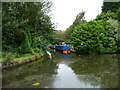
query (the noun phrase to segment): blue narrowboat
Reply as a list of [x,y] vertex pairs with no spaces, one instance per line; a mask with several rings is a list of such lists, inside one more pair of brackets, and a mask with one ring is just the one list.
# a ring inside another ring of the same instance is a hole
[[61,51],[65,54],[70,54],[70,46],[68,45],[57,45],[56,44],[55,49]]

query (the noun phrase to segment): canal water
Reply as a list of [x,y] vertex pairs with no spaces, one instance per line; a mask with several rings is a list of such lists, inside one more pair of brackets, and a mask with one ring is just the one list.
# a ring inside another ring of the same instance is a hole
[[3,71],[3,77],[2,84],[3,88],[117,88],[118,86],[118,55],[114,54],[96,55],[76,55],[74,54],[66,55],[56,52],[52,54],[53,58],[51,60],[47,57],[43,57],[41,63],[41,60],[37,60],[37,61],[26,64],[18,67]]

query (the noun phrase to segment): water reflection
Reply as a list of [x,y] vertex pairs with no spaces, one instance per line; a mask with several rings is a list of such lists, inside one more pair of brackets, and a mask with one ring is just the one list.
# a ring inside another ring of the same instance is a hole
[[[83,82],[87,80],[82,79],[84,80],[80,79],[82,78],[89,78],[85,76],[76,75],[72,69],[66,64],[65,63],[63,64],[60,63],[58,66],[57,76],[56,77],[53,84],[53,87],[58,88],[94,88],[92,87],[97,88],[99,88],[100,87],[98,83],[98,85],[94,85],[94,86],[90,84],[92,83],[89,82]],[[95,81],[94,83],[96,83]]]
[[61,56],[65,59],[69,59],[70,58],[70,54],[62,54]]
[[56,70],[54,70],[58,67],[56,67],[56,63],[54,62],[52,62],[48,60],[46,62],[46,60],[42,62],[41,61],[37,61],[32,63],[26,64],[28,65],[23,65],[22,67],[18,67],[15,69],[10,70],[6,71],[3,72],[3,79],[2,77],[3,88],[13,88],[11,87],[18,88],[32,88],[30,87],[34,88],[35,87],[31,84],[38,82],[40,83],[40,86],[36,86],[40,88],[41,87],[45,87],[46,82],[51,82],[49,81],[52,75],[55,74],[56,74]]
[[[43,62],[39,61],[33,62],[22,66],[11,70],[11,69],[3,72],[3,87],[6,88],[12,87],[21,88],[117,88],[118,86],[118,59],[117,55],[100,55],[96,56],[86,55],[77,56],[74,54],[69,54],[71,55],[67,59],[63,57],[61,57],[61,54],[57,53],[55,53],[53,57],[54,57],[53,60],[49,60],[47,57],[43,58]],[[38,86],[34,86],[31,84],[38,82],[41,84]]]
[[[114,55],[101,55],[97,56],[97,55],[95,56],[90,56],[82,57],[81,55],[81,58],[82,60],[78,62],[72,63],[71,63],[70,67],[71,65],[71,67],[77,75],[93,75],[99,83],[100,84],[102,88],[117,88],[118,86],[118,56]],[[93,78],[91,81],[94,80]]]

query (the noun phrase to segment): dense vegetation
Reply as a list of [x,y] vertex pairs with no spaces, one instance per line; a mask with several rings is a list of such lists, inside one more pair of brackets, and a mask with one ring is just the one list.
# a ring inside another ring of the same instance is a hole
[[68,40],[66,35],[67,35],[65,31],[60,30],[56,30],[55,33],[55,37],[54,44],[61,44],[63,42],[69,42],[66,40]]
[[[109,10],[116,13],[119,7],[120,7],[120,3],[116,2],[103,2],[102,11],[105,12],[109,11]],[[105,1],[106,0],[104,0],[104,1]]]
[[[102,13],[96,17],[97,18],[91,21],[87,22],[86,21],[82,19],[84,16],[84,14],[80,15],[79,16],[83,16],[81,18],[81,20],[79,20],[79,23],[75,25],[74,23],[68,28],[66,32],[70,32],[68,33],[70,40],[70,41],[74,47],[76,53],[85,53],[89,54],[94,53],[120,53],[120,35],[119,27],[120,21],[119,23],[120,17],[120,2],[113,3],[113,4],[111,7],[112,1],[111,3],[107,2],[104,2],[102,8]],[[73,21],[76,22],[76,21],[77,20]],[[77,16],[76,19],[78,16],[78,14]],[[114,6],[114,10],[113,8]]]
[[14,59],[12,58],[18,58],[27,54],[31,54],[33,55],[37,53],[42,54],[43,54],[46,49],[47,49],[47,45],[51,43],[51,41],[53,41],[54,32],[54,28],[52,23],[51,22],[51,18],[49,14],[50,8],[52,4],[53,3],[49,2],[47,0],[43,2],[3,2],[2,5],[2,35],[3,33],[2,40],[2,46],[3,58],[3,62],[8,62],[12,60]]
[[2,5],[2,49],[3,63],[14,61],[14,58],[18,58],[26,56],[29,57],[29,55],[35,55],[36,53],[43,54],[45,50],[48,50],[47,46],[52,43],[53,44],[59,43],[61,41],[65,41],[70,43],[73,45],[76,52],[77,53],[120,53],[120,6],[120,2],[111,3],[109,2],[104,2],[102,8],[102,13],[97,16],[94,20],[87,22],[84,17],[85,13],[84,11],[83,11],[76,16],[76,18],[71,26],[67,28],[66,32],[62,31],[55,31],[53,25],[51,21],[51,18],[49,14],[52,3],[46,0],[45,1],[37,2],[3,2]]

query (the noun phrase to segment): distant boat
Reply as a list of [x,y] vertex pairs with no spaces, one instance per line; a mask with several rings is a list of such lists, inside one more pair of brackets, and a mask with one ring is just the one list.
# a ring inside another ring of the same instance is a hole
[[65,54],[70,54],[70,46],[68,45],[57,45],[56,44],[55,49],[61,51]]

